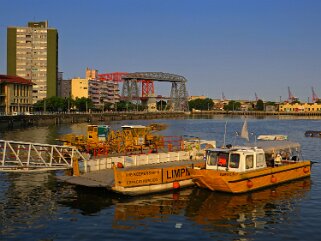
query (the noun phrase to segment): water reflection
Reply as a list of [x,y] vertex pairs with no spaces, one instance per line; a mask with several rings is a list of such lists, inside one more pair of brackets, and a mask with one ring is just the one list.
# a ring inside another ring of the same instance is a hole
[[119,199],[119,195],[113,193],[103,188],[95,188],[75,187],[71,185],[64,185],[63,190],[69,189],[70,191],[63,194],[57,202],[62,205],[66,206],[72,209],[80,210],[82,215],[93,215],[97,214],[102,210],[117,203]]
[[[41,173],[23,174],[11,173],[7,174],[1,173],[0,178],[0,183],[3,183],[0,188],[0,209],[1,217],[0,224],[1,228],[0,233],[5,234],[10,233],[13,227],[32,226],[38,226],[38,228],[44,227],[43,226],[42,220],[49,218],[56,209],[55,197],[55,192],[53,192],[54,182],[51,173]],[[15,235],[19,233],[17,229]]]
[[135,198],[117,203],[115,209],[113,224],[113,229],[131,229],[135,227],[138,227],[145,223],[144,220],[147,219],[151,222],[162,222],[170,216],[175,215],[179,215],[187,207],[192,191],[192,189],[186,189],[179,192],[172,192],[168,193],[144,196]]
[[247,233],[256,232],[261,229],[265,229],[274,225],[288,222],[290,219],[299,214],[299,206],[297,202],[304,198],[310,190],[311,186],[310,178],[307,178],[278,186],[272,189],[267,189],[247,194],[235,195],[229,194],[217,193],[205,190],[195,189],[192,194],[195,198],[191,198],[186,209],[186,216],[191,220],[202,226],[209,231],[214,231],[234,233],[240,235],[246,235]]
[[81,189],[76,189],[76,195],[72,198],[66,196],[58,202],[73,209],[79,209],[83,215],[93,215],[109,207],[114,207],[114,215],[112,223],[112,229],[125,230],[138,228],[142,225],[146,225],[146,220],[148,220],[148,224],[162,222],[171,216],[176,215],[184,215],[188,220],[193,222],[208,232],[228,233],[243,237],[278,224],[286,223],[300,213],[300,205],[297,204],[309,193],[311,185],[310,178],[296,181],[279,186],[272,189],[267,189],[247,194],[235,195],[213,192],[196,188],[182,190],[177,192],[143,196],[131,198],[113,194],[105,191],[92,191]]

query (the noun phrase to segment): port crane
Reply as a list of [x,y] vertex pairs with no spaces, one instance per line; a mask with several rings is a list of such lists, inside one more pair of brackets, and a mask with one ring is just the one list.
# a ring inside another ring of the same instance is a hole
[[312,93],[312,101],[314,102],[318,102],[320,100],[316,93],[315,92],[313,87],[311,87]]
[[290,103],[298,100],[298,98],[293,95],[290,89],[290,87],[288,87],[288,100]]
[[225,101],[226,99],[225,94],[224,96],[224,92],[222,92],[222,100]]

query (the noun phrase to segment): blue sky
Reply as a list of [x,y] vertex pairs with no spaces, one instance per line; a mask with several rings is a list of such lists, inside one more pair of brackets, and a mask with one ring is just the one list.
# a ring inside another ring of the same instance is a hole
[[[162,0],[22,0],[1,0],[0,29],[0,73],[6,73],[6,26],[25,26],[28,21],[39,21],[48,20],[50,27],[57,28],[59,33],[59,70],[64,72],[64,78],[71,78],[77,76],[84,77],[86,67],[98,69],[100,73],[123,71],[128,72],[155,71],[172,73],[182,75],[188,79],[187,87],[190,95],[206,95],[212,98],[220,98],[223,91],[227,99],[254,99],[254,92],[263,100],[278,101],[281,95],[282,100],[287,99],[288,95],[287,87],[290,86],[292,93],[303,101],[311,100],[311,86],[321,96],[321,1],[314,0]],[[156,84],[156,94],[170,95],[170,84]]]

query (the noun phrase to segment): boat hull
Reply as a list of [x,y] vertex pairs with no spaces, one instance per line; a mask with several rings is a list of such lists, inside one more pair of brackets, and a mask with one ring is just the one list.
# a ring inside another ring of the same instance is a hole
[[112,188],[113,191],[121,194],[134,196],[138,195],[161,192],[173,190],[181,188],[189,187],[195,185],[189,172],[191,164],[200,168],[205,166],[204,161],[194,161],[196,162],[185,161],[186,164],[165,166],[161,166],[157,168],[140,168],[130,169],[114,168],[115,185]]
[[175,182],[165,183],[164,183],[152,185],[148,185],[132,187],[128,187],[116,186],[112,188],[112,192],[113,191],[120,194],[131,196],[135,196],[147,194],[164,192],[174,190],[179,188],[179,189],[193,186],[196,184],[191,180],[193,179],[189,179],[185,180]]
[[196,169],[194,168],[190,170],[190,172],[194,182],[200,187],[209,189],[213,191],[219,191],[233,193],[243,193],[253,191],[259,189],[276,185],[286,182],[310,176],[311,168],[311,161],[303,161],[284,165],[276,167],[269,167],[257,170],[239,173],[237,172],[220,171],[216,170]]

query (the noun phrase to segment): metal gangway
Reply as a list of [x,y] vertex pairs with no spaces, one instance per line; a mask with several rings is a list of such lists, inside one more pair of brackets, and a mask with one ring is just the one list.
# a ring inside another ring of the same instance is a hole
[[76,147],[68,146],[55,145],[16,141],[0,140],[0,172],[6,172],[21,171],[25,172],[36,171],[45,171],[54,170],[71,169],[75,161],[79,162],[88,160],[79,152]]

